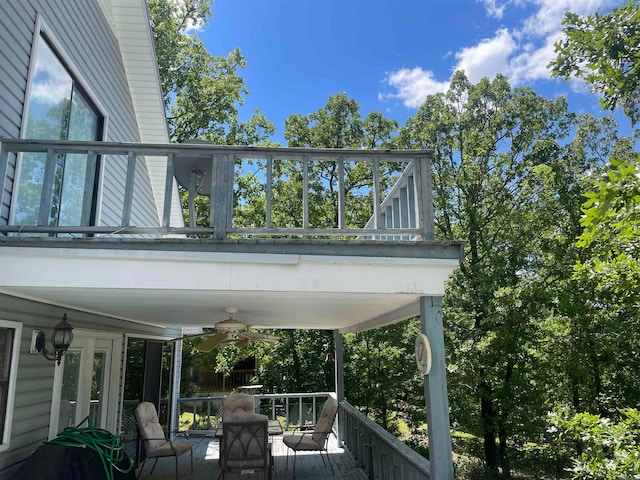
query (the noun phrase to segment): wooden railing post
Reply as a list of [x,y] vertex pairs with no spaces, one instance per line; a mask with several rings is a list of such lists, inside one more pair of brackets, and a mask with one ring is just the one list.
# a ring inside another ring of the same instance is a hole
[[417,210],[419,217],[419,222],[418,227],[422,232],[423,240],[434,240],[435,236],[434,231],[433,203],[432,188],[432,184],[431,161],[430,157],[422,157],[414,159],[414,177],[416,185],[418,203]]
[[234,158],[226,154],[215,154],[212,171],[211,206],[211,211],[210,226],[214,228],[214,233],[213,235],[216,240],[225,240],[227,233],[227,228],[231,227],[232,223],[233,195],[234,169]]

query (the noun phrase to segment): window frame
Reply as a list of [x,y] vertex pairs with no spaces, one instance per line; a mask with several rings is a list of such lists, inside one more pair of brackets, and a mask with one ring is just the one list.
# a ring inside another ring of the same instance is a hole
[[[40,39],[46,43],[72,80],[72,91],[77,91],[90,105],[98,117],[98,123],[96,129],[96,141],[104,141],[107,135],[108,116],[102,104],[96,100],[98,97],[93,90],[89,87],[90,83],[80,74],[82,70],[78,68],[66,53],[64,49],[60,47],[63,43],[59,41],[46,24],[41,14],[37,12],[35,26],[33,32],[29,63],[20,129],[20,138],[25,138],[29,113],[29,106],[34,78],[36,60],[38,52],[37,46]],[[89,225],[98,225],[100,221],[101,209],[102,184],[104,164],[103,158],[99,154],[96,159],[89,219]],[[14,173],[14,190],[11,197],[16,198],[18,182],[20,178],[22,165],[21,154],[16,158],[16,167]],[[15,204],[12,199],[9,215],[9,224],[15,224]]]
[[7,395],[4,418],[4,430],[2,438],[0,440],[0,452],[4,451],[9,449],[12,429],[15,400],[15,395],[17,380],[18,368],[20,353],[20,346],[22,338],[23,323],[0,319],[0,328],[10,329],[14,330],[13,334],[12,349],[10,361]]

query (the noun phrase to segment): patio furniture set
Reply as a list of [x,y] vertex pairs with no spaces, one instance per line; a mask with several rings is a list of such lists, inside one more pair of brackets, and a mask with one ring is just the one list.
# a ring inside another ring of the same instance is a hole
[[[219,464],[222,469],[218,478],[225,479],[230,474],[260,473],[270,480],[274,464],[271,449],[270,437],[283,434],[283,428],[278,420],[271,420],[265,415],[257,413],[254,397],[243,392],[224,397],[222,405],[222,422],[215,431],[215,437],[220,440],[220,449]],[[193,475],[193,442],[189,440],[173,441],[166,437],[159,422],[155,406],[148,402],[141,402],[136,408],[135,414],[140,434],[145,446],[146,458],[156,458],[151,471],[152,474],[159,457],[175,457],[176,474],[178,480],[178,458],[187,452],[191,453],[191,471]],[[288,432],[284,433],[283,442],[287,447],[287,470],[290,449],[294,453],[293,468],[293,479],[295,479],[296,457],[298,451],[318,451],[325,465],[328,463],[333,472],[327,451],[327,443],[339,405],[334,397],[327,397],[313,430]],[[144,467],[143,461],[140,473]]]

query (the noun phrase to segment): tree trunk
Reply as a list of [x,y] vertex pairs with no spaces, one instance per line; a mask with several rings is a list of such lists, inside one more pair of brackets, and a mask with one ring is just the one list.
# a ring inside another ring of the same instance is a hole
[[502,469],[502,478],[506,479],[510,478],[510,465],[508,455],[507,443],[508,437],[504,423],[500,421],[499,434],[499,451],[500,465]]
[[[492,389],[489,383],[483,378],[479,386],[481,409],[481,425],[483,433],[485,461],[487,467],[493,474],[497,474],[498,470],[498,460],[496,438],[495,412],[492,400]],[[479,373],[484,377],[484,370]]]

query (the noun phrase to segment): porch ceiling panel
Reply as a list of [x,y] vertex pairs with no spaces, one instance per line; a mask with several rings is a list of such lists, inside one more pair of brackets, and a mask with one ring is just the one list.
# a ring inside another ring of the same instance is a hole
[[259,253],[191,252],[139,250],[3,247],[0,251],[0,271],[12,273],[0,276],[0,290],[8,294],[132,321],[167,327],[209,327],[226,317],[224,307],[238,307],[237,319],[257,328],[306,328],[354,331],[391,323],[419,313],[417,300],[424,295],[443,295],[445,282],[458,264],[458,259],[383,257]]

